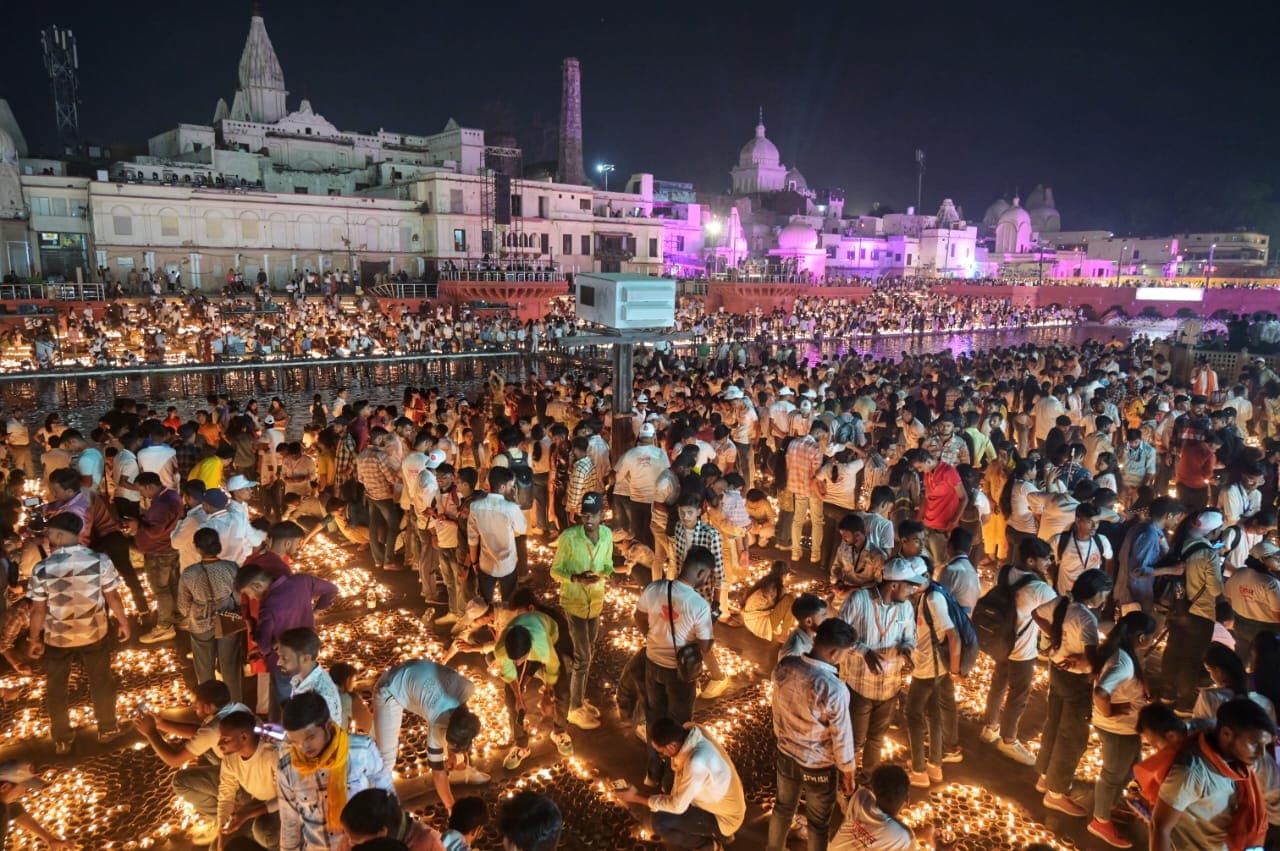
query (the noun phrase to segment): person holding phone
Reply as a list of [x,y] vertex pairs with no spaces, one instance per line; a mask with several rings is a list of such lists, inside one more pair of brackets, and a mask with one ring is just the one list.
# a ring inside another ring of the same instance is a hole
[[594,729],[600,727],[599,710],[584,696],[604,601],[605,580],[614,573],[612,531],[601,523],[604,506],[603,493],[593,491],[583,495],[577,524],[564,531],[557,540],[556,553],[551,569],[552,575],[561,582],[560,596],[561,606],[567,617],[574,655],[570,667],[570,683],[568,721],[581,729]]

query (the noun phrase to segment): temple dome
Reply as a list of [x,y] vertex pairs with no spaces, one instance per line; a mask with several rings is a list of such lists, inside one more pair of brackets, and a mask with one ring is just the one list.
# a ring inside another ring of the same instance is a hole
[[817,232],[810,226],[801,222],[797,221],[789,224],[782,228],[777,239],[779,248],[788,251],[808,251],[816,249],[819,239]]
[[1015,196],[1013,204],[1006,209],[998,218],[997,225],[1011,224],[1017,227],[1030,227],[1031,223],[1031,218],[1028,212],[1020,206],[1019,201]]
[[1003,198],[999,198],[988,207],[983,217],[983,224],[988,227],[993,227],[999,222],[1000,218],[1011,206],[1009,202]]
[[802,194],[808,191],[807,181],[801,172],[796,167],[792,167],[786,174],[784,182],[788,190],[798,192]]
[[756,126],[756,135],[740,149],[739,165],[745,167],[755,165],[777,166],[780,162],[780,155],[778,149],[765,135],[765,126],[761,123]]

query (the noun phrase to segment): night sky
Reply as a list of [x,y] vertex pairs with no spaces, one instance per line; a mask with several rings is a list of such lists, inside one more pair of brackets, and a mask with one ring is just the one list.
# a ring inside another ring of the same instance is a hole
[[[849,211],[863,212],[875,201],[899,210],[915,202],[914,148],[928,151],[923,207],[930,212],[950,196],[975,220],[995,197],[1042,183],[1053,186],[1064,229],[1108,228],[1124,234],[1237,225],[1280,232],[1280,160],[1274,153],[1280,120],[1272,51],[1279,16],[1273,4],[1246,5],[1235,14],[1208,4],[1130,9],[1121,4],[863,3],[498,3],[265,2],[266,23],[285,72],[291,110],[303,96],[340,129],[436,133],[451,116],[466,126],[514,129],[528,161],[554,157],[561,58],[574,54],[582,60],[586,161],[616,163],[615,180],[636,171],[696,183],[701,192],[723,191],[739,148],[753,133],[758,106],[786,164],[800,166],[812,187],[844,187]],[[82,135],[94,141],[136,143],[181,121],[207,123],[220,96],[232,101],[250,3],[65,2],[12,4],[0,40],[6,60],[0,96],[8,99],[32,148],[47,150],[53,141],[52,106],[40,54],[39,29],[50,22],[74,28],[80,42]]]

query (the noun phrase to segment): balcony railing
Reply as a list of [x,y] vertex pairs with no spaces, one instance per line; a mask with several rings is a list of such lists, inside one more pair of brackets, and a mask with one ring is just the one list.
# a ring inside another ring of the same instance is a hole
[[563,282],[565,278],[564,273],[559,270],[525,271],[483,270],[441,270],[439,276],[440,281],[492,282]]
[[408,299],[434,299],[438,297],[439,286],[435,283],[421,282],[402,282],[394,281],[376,285],[371,292],[376,296],[385,298]]

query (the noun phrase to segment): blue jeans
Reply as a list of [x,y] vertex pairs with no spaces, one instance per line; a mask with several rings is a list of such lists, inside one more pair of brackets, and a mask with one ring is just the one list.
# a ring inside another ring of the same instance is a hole
[[494,577],[482,571],[477,571],[476,575],[479,596],[489,603],[493,603],[495,587],[500,589],[503,601],[509,601],[517,589],[517,576],[515,572],[510,573],[502,577]]
[[832,767],[815,769],[803,766],[787,754],[779,752],[777,758],[777,800],[770,820],[767,845],[768,851],[785,851],[791,822],[801,795],[805,798],[808,827],[808,851],[822,851],[827,847],[830,818],[837,796],[837,770]]
[[669,847],[690,849],[708,849],[713,847],[713,842],[721,836],[715,816],[691,804],[686,811],[681,813],[656,812],[652,814],[652,825],[655,832]]
[[394,559],[396,541],[399,534],[402,515],[402,511],[394,499],[377,500],[370,498],[366,498],[369,514],[369,527],[371,556],[375,567],[381,568]]

